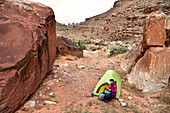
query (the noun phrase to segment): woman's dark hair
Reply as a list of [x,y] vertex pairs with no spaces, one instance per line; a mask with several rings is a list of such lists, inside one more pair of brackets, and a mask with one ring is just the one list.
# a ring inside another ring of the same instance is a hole
[[113,79],[108,80],[112,82],[115,80]]

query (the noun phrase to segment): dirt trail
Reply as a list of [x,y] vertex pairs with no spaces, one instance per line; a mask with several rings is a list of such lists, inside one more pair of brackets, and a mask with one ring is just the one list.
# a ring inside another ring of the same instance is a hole
[[[88,52],[84,54],[84,58],[79,59],[71,56],[63,56],[57,57],[55,62],[53,66],[53,71],[43,82],[27,103],[26,103],[15,112],[18,113],[89,113],[87,112],[96,113],[113,113],[120,112],[118,113],[133,112],[149,112],[155,104],[159,103],[158,98],[160,93],[153,95],[148,96],[144,94],[136,89],[132,89],[132,88],[128,83],[126,77],[126,73],[120,69],[120,63],[122,59],[125,54],[117,55],[109,58],[108,53],[104,52],[94,53],[96,52]],[[108,103],[101,102],[97,97],[91,98],[91,94],[95,87],[95,86],[104,73],[110,69],[114,70],[119,73],[123,81],[122,88],[121,97],[127,105],[124,107],[121,106],[118,100],[114,100]],[[55,104],[44,103],[44,101],[48,101],[55,102]],[[34,105],[31,108],[30,105]],[[32,104],[29,103],[31,100]]]

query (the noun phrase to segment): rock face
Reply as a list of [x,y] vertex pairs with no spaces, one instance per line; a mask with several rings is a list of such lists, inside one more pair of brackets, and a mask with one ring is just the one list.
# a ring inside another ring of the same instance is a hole
[[132,71],[128,76],[128,80],[130,84],[134,83],[138,89],[140,89],[144,91],[144,92],[148,92],[152,93],[160,91],[164,89],[167,85],[169,76],[170,76],[170,56],[170,48],[152,47],[148,49],[145,54],[136,64]]
[[144,27],[143,42],[142,44],[144,49],[146,49],[150,47],[157,46],[164,46],[164,45],[166,38],[166,32],[165,28],[166,24],[165,25],[166,19],[166,15],[164,13],[160,13],[159,11],[154,12],[156,13],[151,13],[146,19],[145,25]]
[[67,55],[71,55],[76,56],[80,58],[81,57],[83,57],[83,50],[78,46],[73,43],[72,42],[72,41],[66,38],[61,36],[62,35],[57,35],[57,42],[56,40],[57,46],[57,54]]
[[138,47],[129,51],[125,56],[120,66],[121,66],[121,68],[125,71],[129,73],[130,72],[132,68],[136,63],[143,55],[142,56],[143,49],[141,44],[139,45],[138,46]]
[[0,0],[0,40],[1,38],[0,47],[0,113],[9,113],[14,111],[21,105],[25,102],[25,101],[35,90],[49,71],[55,59],[56,53],[56,42],[55,23],[54,13],[51,8],[48,7],[41,4],[31,2],[24,0],[25,1],[17,0]]
[[142,90],[145,92],[154,93],[162,90],[166,87],[168,83],[168,79],[170,75],[170,60],[169,62],[170,56],[170,48],[168,47],[162,47],[165,46],[166,37],[165,24],[166,19],[166,15],[160,12],[152,12],[147,18],[145,22],[144,32],[143,39],[140,44],[136,49],[129,52],[125,57],[121,65],[121,67],[126,71],[131,73],[126,76],[128,76],[128,80],[131,85],[133,83],[137,86],[135,87]]

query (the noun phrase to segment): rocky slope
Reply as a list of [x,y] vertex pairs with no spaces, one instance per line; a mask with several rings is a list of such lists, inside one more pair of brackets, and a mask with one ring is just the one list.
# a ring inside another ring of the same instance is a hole
[[25,1],[19,0],[0,0],[0,40],[1,38],[0,47],[0,113],[11,113],[13,112],[26,101],[29,96],[34,92],[41,82],[42,80],[50,70],[55,59],[56,55],[56,33],[54,13],[51,8],[43,5],[31,2],[24,0]]
[[70,39],[79,40],[95,39],[108,40],[126,40],[140,38],[140,40],[143,36],[143,22],[148,15],[149,14],[154,11],[158,10],[162,10],[166,15],[170,15],[169,4],[170,4],[168,0],[118,0],[113,6],[113,8],[102,14],[89,18],[88,18],[83,22],[74,26],[69,27],[65,26],[65,27],[58,25],[57,28],[57,34],[61,34],[63,36],[69,37]]

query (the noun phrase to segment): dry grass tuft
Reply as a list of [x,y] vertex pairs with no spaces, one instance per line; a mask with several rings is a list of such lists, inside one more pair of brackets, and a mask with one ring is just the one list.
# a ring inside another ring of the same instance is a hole
[[164,104],[161,105],[156,108],[153,113],[170,113],[170,84],[169,82],[167,89],[164,91],[160,97],[160,101],[164,103]]
[[155,109],[153,113],[169,113],[170,111],[170,105],[169,105],[163,104],[165,105],[161,105]]

